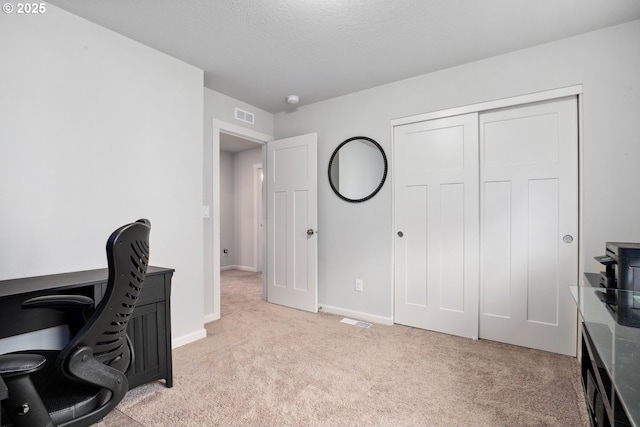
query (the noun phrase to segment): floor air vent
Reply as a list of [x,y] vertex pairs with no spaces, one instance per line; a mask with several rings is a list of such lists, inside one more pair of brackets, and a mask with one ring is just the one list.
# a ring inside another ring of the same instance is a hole
[[348,318],[344,318],[339,322],[357,326],[363,328],[369,328],[373,325],[369,323]]

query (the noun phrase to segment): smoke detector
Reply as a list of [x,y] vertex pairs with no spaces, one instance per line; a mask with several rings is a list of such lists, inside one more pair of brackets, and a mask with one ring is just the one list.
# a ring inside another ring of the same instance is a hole
[[288,104],[292,104],[293,105],[298,104],[300,99],[299,96],[295,95],[291,95],[287,96],[286,100]]

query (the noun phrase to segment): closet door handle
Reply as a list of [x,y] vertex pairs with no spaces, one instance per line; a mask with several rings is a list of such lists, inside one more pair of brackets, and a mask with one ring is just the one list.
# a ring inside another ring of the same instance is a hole
[[398,230],[397,235],[402,238],[404,235],[405,234],[401,231],[399,231]]

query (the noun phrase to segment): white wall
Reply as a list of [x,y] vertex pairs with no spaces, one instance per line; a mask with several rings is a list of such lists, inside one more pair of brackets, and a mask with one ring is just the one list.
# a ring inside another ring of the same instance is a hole
[[[323,305],[385,318],[392,317],[392,253],[391,182],[387,182],[376,197],[361,204],[350,204],[342,201],[331,191],[326,174],[329,158],[336,146],[348,137],[363,135],[377,140],[385,150],[392,166],[390,126],[391,119],[557,88],[583,84],[583,151],[582,155],[583,191],[583,239],[580,243],[583,248],[585,271],[598,271],[600,267],[592,258],[603,252],[605,241],[640,241],[640,201],[635,188],[640,178],[640,51],[640,20],[630,23],[540,46],[424,75],[300,108],[296,111],[275,115],[276,138],[281,138],[318,131],[319,210],[319,303]],[[353,283],[355,278],[364,279],[364,293],[355,293]]]
[[262,164],[262,149],[258,148],[237,153],[234,157],[234,193],[235,197],[234,212],[234,230],[235,264],[240,268],[248,270],[256,269],[257,265],[254,259],[254,237],[255,232],[254,221],[254,164]]
[[[221,151],[220,154],[220,237],[220,264],[221,268],[234,266],[236,263],[234,240],[235,232],[235,191],[234,162],[235,156],[233,153]],[[228,249],[226,256],[222,253],[223,249]]]
[[46,14],[36,15],[0,14],[0,217],[0,279],[5,279],[106,267],[105,242],[112,230],[125,223],[144,217],[151,219],[151,264],[174,268],[172,303],[172,330],[174,343],[183,343],[203,336],[203,253],[202,196],[203,72],[191,66],[47,4]]
[[[205,112],[210,121],[205,122],[205,128],[211,128],[211,117],[221,121],[229,123],[269,135],[273,135],[274,131],[274,125],[273,114],[260,109],[247,103],[228,96],[213,90],[206,88],[204,89],[205,105]],[[235,119],[235,109],[236,107],[253,113],[255,118],[253,125]]]
[[[220,151],[220,221],[221,245],[220,262],[221,268],[237,268],[254,272],[257,266],[254,258],[255,240],[254,231],[254,164],[262,164],[262,152],[261,148],[235,153]],[[230,252],[225,256],[221,251],[226,248]]]

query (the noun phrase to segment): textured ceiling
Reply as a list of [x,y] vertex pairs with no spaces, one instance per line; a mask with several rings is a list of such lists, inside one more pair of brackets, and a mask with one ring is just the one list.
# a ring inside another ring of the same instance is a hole
[[441,69],[587,32],[640,18],[640,0],[48,0],[52,4],[184,61],[204,70],[206,87],[243,101],[272,113],[281,112],[291,107],[284,100],[290,94],[299,95],[303,105]]

